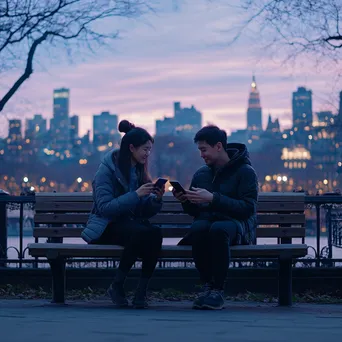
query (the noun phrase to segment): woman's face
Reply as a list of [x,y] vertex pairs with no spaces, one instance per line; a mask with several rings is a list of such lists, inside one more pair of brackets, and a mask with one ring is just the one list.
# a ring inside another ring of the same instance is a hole
[[145,164],[151,152],[152,146],[152,142],[149,140],[144,144],[138,147],[134,147],[131,143],[130,148],[130,150],[132,154],[132,158],[134,162],[142,164]]

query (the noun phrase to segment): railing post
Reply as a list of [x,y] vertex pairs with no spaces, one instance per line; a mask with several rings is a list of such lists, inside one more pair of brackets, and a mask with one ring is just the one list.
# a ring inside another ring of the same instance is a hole
[[20,210],[19,227],[20,227],[19,234],[19,268],[22,268],[23,254],[23,226],[24,216],[23,218],[24,203],[20,203]]
[[6,267],[7,251],[7,217],[6,202],[0,202],[0,267]]
[[332,218],[331,216],[332,206],[329,206],[328,209],[327,213],[328,223],[328,257],[331,262],[332,256]]
[[316,260],[316,267],[319,267],[320,265],[320,207],[321,209],[320,204],[317,204],[315,205],[316,209],[316,247],[317,251]]

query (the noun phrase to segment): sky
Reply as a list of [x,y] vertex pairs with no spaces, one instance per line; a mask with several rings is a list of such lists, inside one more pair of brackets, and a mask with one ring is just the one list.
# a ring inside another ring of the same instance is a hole
[[[235,43],[230,44],[232,37],[231,29],[237,27],[245,18],[240,10],[233,6],[222,5],[228,1],[189,0],[176,2],[165,0],[156,13],[150,13],[136,20],[113,21],[109,24],[121,29],[120,39],[114,41],[109,49],[97,49],[95,55],[80,51],[74,51],[75,58],[72,63],[66,57],[62,48],[46,53],[48,47],[42,46],[36,57],[33,74],[13,97],[0,115],[0,136],[7,136],[7,119],[30,118],[38,112],[50,120],[52,116],[52,89],[65,87],[70,89],[70,114],[80,115],[80,131],[81,135],[92,129],[92,116],[103,111],[108,111],[119,116],[119,120],[126,119],[155,133],[155,119],[173,116],[173,102],[178,101],[185,107],[193,105],[203,114],[203,124],[213,123],[230,132],[246,127],[247,104],[252,76],[255,73],[263,110],[263,126],[267,123],[268,114],[279,119],[282,128],[290,127],[291,119],[291,96],[298,86],[305,86],[312,90],[314,111],[336,109],[341,83],[334,75],[334,68],[318,68],[308,59],[299,60],[295,66],[282,63],[283,59],[270,54],[264,46],[257,27],[245,32]],[[4,94],[17,78],[20,70],[13,69],[0,76],[0,97]]]

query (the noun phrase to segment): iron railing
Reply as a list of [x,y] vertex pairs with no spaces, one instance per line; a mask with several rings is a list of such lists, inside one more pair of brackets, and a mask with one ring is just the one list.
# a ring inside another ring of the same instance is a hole
[[[308,267],[312,266],[321,267],[328,267],[335,266],[342,263],[342,195],[327,194],[318,196],[305,196],[307,227],[307,233],[306,242],[309,246],[309,255],[295,262],[296,266]],[[32,239],[33,215],[35,200],[35,195],[19,196],[0,195],[0,266],[29,267],[41,267],[48,266],[46,260],[39,258],[31,258],[27,252],[27,239],[30,235],[32,241],[38,242],[38,238]],[[90,265],[97,267],[115,267],[117,261],[105,259],[75,259],[68,261],[69,267],[86,267]],[[238,267],[245,266],[263,267],[273,265],[274,260],[240,259],[236,260],[232,260],[232,266]],[[160,267],[194,266],[189,260],[168,260],[159,262]],[[15,245],[7,241],[15,239],[18,243]],[[315,238],[314,243],[308,244],[307,240]],[[26,212],[31,212],[31,216],[27,217]],[[12,222],[16,222],[14,228]],[[16,211],[16,215],[12,214]]]

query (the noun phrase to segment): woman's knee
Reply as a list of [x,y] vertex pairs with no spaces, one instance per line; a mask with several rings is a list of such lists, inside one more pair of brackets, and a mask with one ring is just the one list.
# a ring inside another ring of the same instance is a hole
[[153,243],[160,244],[161,244],[163,239],[162,230],[159,226],[153,225],[148,225],[150,226],[146,226],[146,227],[142,233],[144,236],[145,241],[153,241]]

